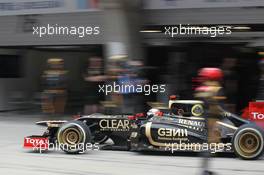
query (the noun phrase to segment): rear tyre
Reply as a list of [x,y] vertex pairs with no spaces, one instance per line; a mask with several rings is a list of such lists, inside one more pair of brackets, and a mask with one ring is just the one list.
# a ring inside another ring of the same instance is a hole
[[237,130],[234,134],[232,141],[234,151],[237,156],[243,159],[247,160],[251,160],[258,159],[259,157],[263,155],[264,147],[263,130],[257,126],[253,124],[246,124],[237,129]]
[[83,153],[85,150],[86,152],[87,144],[91,143],[91,138],[92,138],[90,130],[87,125],[80,121],[70,121],[61,126],[58,130],[57,135],[57,139],[60,147],[64,152],[69,153],[75,154],[78,153]]

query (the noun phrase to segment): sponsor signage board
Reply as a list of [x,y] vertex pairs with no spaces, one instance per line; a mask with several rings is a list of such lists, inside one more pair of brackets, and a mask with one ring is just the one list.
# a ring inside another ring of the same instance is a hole
[[264,5],[264,1],[262,0],[144,0],[144,8],[147,9],[175,9],[194,8],[220,8],[225,7],[223,8],[232,7],[263,7]]
[[98,10],[98,0],[1,0],[0,3],[0,16],[11,15],[21,15],[40,14],[44,14],[63,13],[80,12],[85,11],[89,11]]

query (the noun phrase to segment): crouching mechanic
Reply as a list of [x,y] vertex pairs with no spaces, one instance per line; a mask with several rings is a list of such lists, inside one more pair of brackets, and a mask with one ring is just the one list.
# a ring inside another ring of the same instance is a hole
[[[220,141],[220,133],[218,130],[216,125],[217,121],[221,119],[223,110],[223,103],[226,98],[224,95],[222,85],[221,87],[221,82],[223,78],[223,74],[221,69],[215,68],[203,68],[199,71],[198,75],[202,85],[195,89],[195,95],[194,93],[195,98],[199,99],[203,101],[205,105],[205,111],[207,128],[208,128],[207,136],[207,140],[208,144],[215,143],[219,143]],[[203,174],[214,174],[208,170],[208,166],[210,154],[209,150],[204,150],[203,170]]]

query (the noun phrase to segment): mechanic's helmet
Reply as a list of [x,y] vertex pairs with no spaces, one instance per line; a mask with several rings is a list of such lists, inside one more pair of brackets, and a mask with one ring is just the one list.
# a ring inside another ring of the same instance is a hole
[[223,73],[221,69],[217,68],[202,68],[201,70],[200,68],[198,75],[202,80],[203,81],[208,81],[206,80],[215,81],[221,81],[223,77]]

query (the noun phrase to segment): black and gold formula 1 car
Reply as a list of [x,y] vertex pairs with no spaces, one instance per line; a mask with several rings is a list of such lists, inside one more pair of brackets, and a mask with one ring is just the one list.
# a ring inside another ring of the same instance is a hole
[[[223,113],[222,119],[217,122],[216,132],[221,139],[221,143],[207,143],[207,133],[206,120],[204,116],[203,106],[203,102],[192,100],[170,100],[169,105],[169,110],[161,109],[151,109],[145,114],[142,113],[134,115],[112,115],[94,114],[85,116],[81,116],[71,121],[40,121],[35,124],[47,127],[47,129],[42,136],[33,136],[25,137],[24,147],[36,147],[43,146],[43,139],[47,143],[55,143],[59,144],[60,148],[67,153],[78,153],[88,148],[83,145],[89,144],[95,144],[99,145],[100,149],[142,151],[148,150],[155,151],[168,151],[175,152],[182,151],[186,152],[192,151],[199,152],[203,151],[218,152],[233,152],[239,157],[243,159],[258,159],[263,153],[264,141],[263,137],[264,133],[262,129],[249,121],[227,112]],[[44,144],[47,148],[50,145]],[[81,148],[76,145],[82,145]]]

